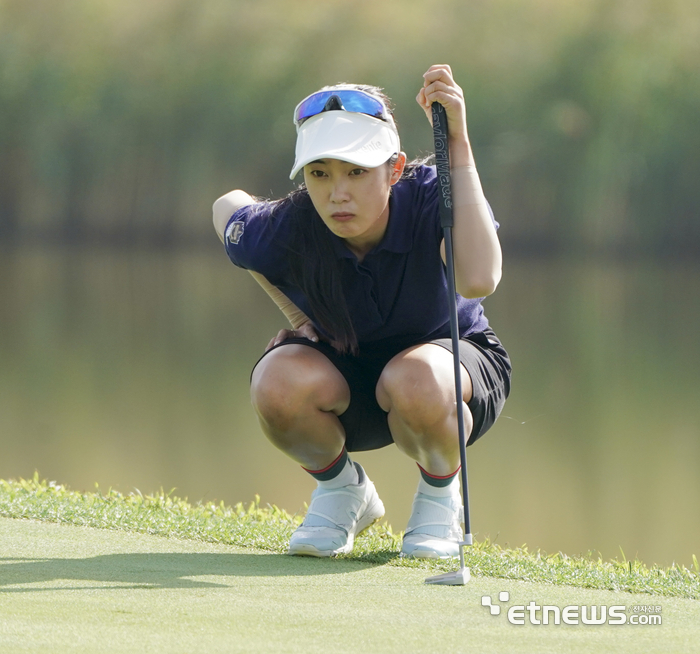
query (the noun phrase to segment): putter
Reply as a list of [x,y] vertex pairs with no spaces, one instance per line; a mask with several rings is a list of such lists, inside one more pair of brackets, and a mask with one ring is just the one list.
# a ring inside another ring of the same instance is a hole
[[463,547],[472,544],[469,509],[466,451],[461,378],[461,364],[459,354],[459,340],[460,336],[458,323],[452,235],[453,219],[450,168],[448,142],[447,119],[444,107],[436,101],[432,106],[433,130],[437,171],[440,193],[439,209],[441,225],[443,229],[446,255],[446,271],[450,309],[450,326],[454,364],[455,385],[460,455],[464,521],[464,539],[459,545],[460,570],[426,578],[424,583],[446,585],[465,585],[470,579],[470,570],[465,565]]

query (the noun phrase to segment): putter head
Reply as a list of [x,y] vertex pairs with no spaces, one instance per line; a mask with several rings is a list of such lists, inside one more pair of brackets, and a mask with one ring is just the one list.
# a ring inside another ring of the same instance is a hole
[[464,541],[460,542],[459,551],[459,558],[460,566],[459,570],[438,575],[426,578],[425,583],[430,584],[460,586],[465,585],[470,579],[470,569],[465,566],[465,559],[463,549],[465,545],[472,545],[472,539],[471,532],[466,536]]
[[459,586],[464,585],[470,580],[470,570],[466,567],[461,567],[459,570],[438,575],[426,578],[425,583],[430,584]]

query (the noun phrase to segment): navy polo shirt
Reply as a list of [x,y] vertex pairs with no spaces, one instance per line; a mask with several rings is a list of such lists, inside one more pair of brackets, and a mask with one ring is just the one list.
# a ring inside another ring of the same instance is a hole
[[[359,262],[340,237],[330,233],[336,256],[341,260],[343,290],[360,347],[389,339],[396,341],[402,349],[416,343],[450,336],[446,270],[440,255],[440,246],[443,236],[438,213],[438,186],[434,167],[420,166],[413,177],[401,180],[392,187],[388,225],[382,241]],[[284,220],[284,209],[270,220],[271,204],[263,202],[241,208],[230,219],[225,232],[225,245],[228,256],[235,265],[262,274],[316,323],[309,304],[300,289],[288,282],[287,250],[283,247],[289,236],[289,223]],[[480,299],[466,299],[457,294],[459,324],[462,337],[488,327]]]

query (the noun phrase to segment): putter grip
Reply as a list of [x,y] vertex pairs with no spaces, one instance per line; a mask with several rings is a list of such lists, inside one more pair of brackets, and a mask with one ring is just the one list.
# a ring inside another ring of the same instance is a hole
[[444,108],[439,102],[435,102],[431,106],[432,110],[433,130],[436,165],[439,188],[439,211],[441,227],[444,228],[453,226],[452,200],[450,166],[449,156],[447,116]]

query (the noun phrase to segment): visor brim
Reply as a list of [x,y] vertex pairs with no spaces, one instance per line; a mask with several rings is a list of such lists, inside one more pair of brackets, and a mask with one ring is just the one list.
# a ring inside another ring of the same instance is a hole
[[306,121],[299,127],[296,148],[296,160],[289,179],[294,178],[303,167],[313,161],[330,158],[337,159],[358,165],[372,168],[382,165],[393,155],[401,151],[398,134],[390,123],[362,114],[343,111],[329,111],[314,116]]

